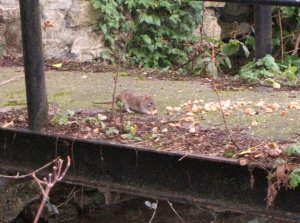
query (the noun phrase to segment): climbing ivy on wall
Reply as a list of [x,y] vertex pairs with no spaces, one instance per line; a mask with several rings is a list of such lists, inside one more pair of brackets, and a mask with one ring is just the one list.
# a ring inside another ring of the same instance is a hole
[[126,58],[129,63],[137,66],[150,67],[166,67],[183,63],[187,60],[193,44],[196,40],[193,31],[201,21],[201,12],[203,3],[201,1],[183,0],[91,0],[93,7],[99,11],[99,16],[98,29],[103,33],[104,39],[110,50],[108,54],[102,56],[103,59],[114,61]]

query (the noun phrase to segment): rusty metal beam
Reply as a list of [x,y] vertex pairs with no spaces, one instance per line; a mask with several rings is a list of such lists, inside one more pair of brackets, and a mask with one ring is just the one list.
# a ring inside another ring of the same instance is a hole
[[[28,172],[43,165],[58,156],[64,158],[69,154],[72,158],[72,165],[64,182],[93,187],[105,192],[119,192],[158,199],[166,199],[177,202],[221,208],[221,209],[260,216],[271,216],[272,218],[297,222],[300,222],[300,205],[299,201],[300,197],[299,190],[282,190],[278,195],[274,209],[268,211],[265,207],[265,200],[267,188],[267,174],[265,170],[255,167],[243,166],[232,160],[219,159],[215,157],[211,158],[206,156],[192,157],[186,157],[180,161],[183,155],[175,152],[171,153],[157,151],[93,140],[86,140],[43,133],[36,133],[25,130],[0,129],[0,169],[15,174],[15,171],[21,171]],[[252,172],[255,180],[254,188],[251,188],[250,175]]]

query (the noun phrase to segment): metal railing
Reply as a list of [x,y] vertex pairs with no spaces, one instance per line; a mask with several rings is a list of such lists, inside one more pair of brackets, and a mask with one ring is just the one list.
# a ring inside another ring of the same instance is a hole
[[285,6],[293,6],[300,7],[300,0],[205,0],[206,1],[218,2],[235,3],[256,4],[263,5],[268,5]]

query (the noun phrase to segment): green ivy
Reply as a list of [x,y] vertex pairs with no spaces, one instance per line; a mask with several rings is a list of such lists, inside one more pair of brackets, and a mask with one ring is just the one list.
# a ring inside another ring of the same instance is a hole
[[247,82],[257,83],[270,85],[275,82],[285,85],[297,85],[299,81],[299,68],[298,64],[300,60],[292,57],[286,57],[290,59],[283,64],[277,63],[274,58],[270,55],[266,55],[265,57],[256,61],[253,61],[243,66],[240,70],[236,78],[243,80]]
[[91,0],[93,7],[99,11],[99,17],[98,28],[103,34],[104,39],[110,50],[102,57],[109,58],[113,63],[120,58],[121,52],[125,52],[125,58],[133,65],[147,67],[166,67],[186,62],[192,49],[191,47],[197,38],[193,35],[193,31],[201,21],[201,12],[203,3],[199,1],[185,0]]

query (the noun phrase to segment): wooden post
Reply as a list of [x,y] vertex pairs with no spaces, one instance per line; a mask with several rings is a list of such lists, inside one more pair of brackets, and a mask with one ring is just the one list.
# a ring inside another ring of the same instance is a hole
[[258,59],[262,58],[267,54],[271,54],[272,52],[272,8],[271,6],[259,5],[254,5],[255,35],[256,44],[255,47],[255,58]]
[[26,90],[29,128],[34,131],[39,130],[48,124],[48,104],[45,80],[44,67],[44,62],[42,44],[42,39],[41,22],[39,6],[39,0],[19,0],[20,7],[21,21],[22,34],[23,50],[23,55],[25,71],[25,78]]

